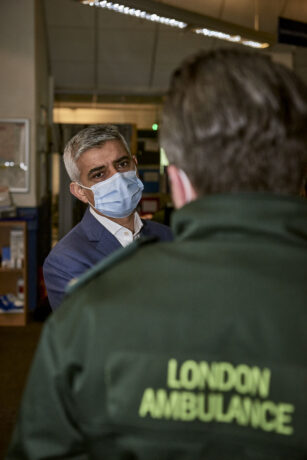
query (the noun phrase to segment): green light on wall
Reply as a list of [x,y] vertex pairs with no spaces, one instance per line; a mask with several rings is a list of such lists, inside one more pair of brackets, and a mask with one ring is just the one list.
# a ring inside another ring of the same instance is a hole
[[154,131],[158,131],[159,125],[157,123],[153,123],[152,126],[152,130]]

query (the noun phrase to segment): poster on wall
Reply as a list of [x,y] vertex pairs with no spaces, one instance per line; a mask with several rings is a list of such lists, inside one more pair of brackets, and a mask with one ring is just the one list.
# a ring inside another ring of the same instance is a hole
[[8,186],[11,192],[19,192],[21,193],[29,191],[29,120],[25,119],[0,119],[0,186]]

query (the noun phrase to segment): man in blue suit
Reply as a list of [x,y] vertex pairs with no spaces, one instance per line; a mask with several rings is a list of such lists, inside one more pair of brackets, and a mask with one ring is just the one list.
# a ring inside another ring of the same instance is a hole
[[124,247],[141,236],[153,236],[162,241],[172,241],[172,232],[167,226],[148,220],[141,220],[136,210],[142,195],[143,185],[138,177],[136,168],[137,162],[136,158],[132,156],[125,140],[114,125],[93,125],[82,130],[69,141],[64,150],[64,161],[67,172],[71,180],[70,191],[76,198],[89,205],[82,220],[63,238],[53,248],[44,262],[43,271],[50,304],[52,309],[56,309],[60,304],[64,296],[67,285],[78,277],[95,264],[119,248]]

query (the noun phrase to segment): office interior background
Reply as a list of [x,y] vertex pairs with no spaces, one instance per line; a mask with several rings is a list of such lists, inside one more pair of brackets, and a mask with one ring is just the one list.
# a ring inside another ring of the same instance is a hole
[[[84,209],[69,192],[69,179],[64,169],[62,155],[65,143],[81,128],[94,123],[112,123],[118,125],[129,142],[133,154],[137,155],[141,177],[145,185],[144,195],[139,212],[144,216],[168,223],[172,209],[165,169],[167,162],[159,147],[158,135],[161,112],[171,73],[184,58],[198,51],[224,47],[243,48],[270,55],[272,59],[291,68],[307,83],[307,0],[121,0],[117,3],[106,1],[50,0],[1,0],[0,5],[0,244],[1,248],[0,297],[4,299],[0,307],[0,324],[4,343],[16,343],[11,326],[24,326],[33,318],[45,320],[47,299],[42,276],[42,264],[52,246],[80,220]],[[34,341],[27,349],[25,344],[20,379],[22,383],[34,349]],[[17,397],[12,399],[9,421],[13,423],[21,390],[17,390]],[[19,298],[19,303],[13,311],[5,300],[9,294]],[[1,359],[12,360],[2,349]],[[30,335],[35,342],[38,336],[36,332]]]
[[[117,123],[129,142],[133,154],[137,155],[141,177],[145,184],[144,196],[139,208],[142,215],[168,223],[172,208],[165,171],[166,159],[159,149],[158,132],[162,105],[172,71],[187,56],[200,50],[214,49],[223,46],[247,49],[269,54],[272,58],[292,68],[306,81],[307,77],[306,31],[307,15],[307,1],[300,0],[188,0],[153,1],[149,0],[124,0],[119,3],[105,1],[51,0],[13,0],[0,3],[1,64],[0,81],[0,186],[9,188],[8,195],[3,191],[1,219],[14,216],[26,221],[27,251],[26,272],[12,277],[10,290],[17,289],[16,278],[24,278],[25,303],[31,313],[45,298],[41,268],[43,261],[53,244],[70,230],[81,218],[84,208],[69,192],[69,180],[63,166],[62,155],[64,146],[70,137],[83,127],[93,123]],[[0,315],[0,323],[10,324],[25,323],[25,318],[4,315]],[[10,230],[5,226],[2,231],[1,247],[7,249]],[[7,279],[11,274],[6,271],[0,275]],[[10,214],[6,206],[14,206]],[[2,259],[8,255],[2,251]]]

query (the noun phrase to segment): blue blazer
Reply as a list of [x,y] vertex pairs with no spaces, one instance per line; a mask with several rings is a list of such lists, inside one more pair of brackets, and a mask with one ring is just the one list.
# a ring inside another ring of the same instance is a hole
[[[56,309],[60,304],[64,296],[67,285],[72,279],[77,278],[88,269],[116,250],[122,247],[118,240],[90,213],[89,209],[87,209],[80,223],[78,224],[55,245],[44,262],[43,269],[45,283],[51,308]],[[173,238],[170,228],[162,224],[147,220],[143,220],[143,227],[141,231],[141,236],[156,236],[162,241],[171,241]]]

